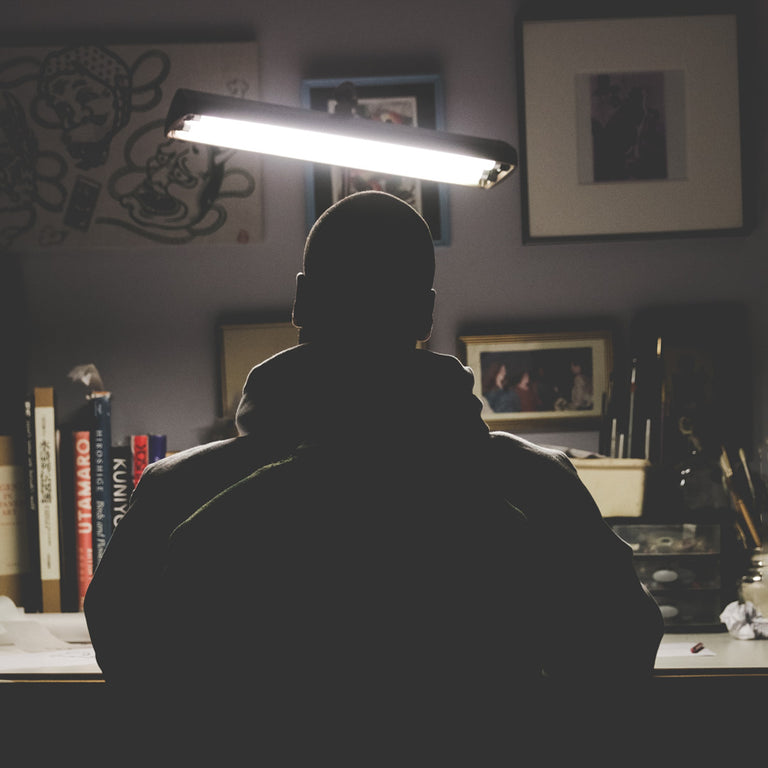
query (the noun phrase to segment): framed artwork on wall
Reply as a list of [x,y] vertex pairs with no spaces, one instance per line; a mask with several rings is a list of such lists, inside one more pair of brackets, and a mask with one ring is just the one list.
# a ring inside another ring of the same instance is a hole
[[460,336],[459,340],[463,346],[465,363],[475,372],[475,394],[483,403],[483,418],[491,429],[519,431],[534,429],[568,427],[589,428],[599,424],[609,390],[612,370],[612,344],[610,332],[599,330],[495,335]]
[[258,50],[256,42],[152,45],[124,45],[78,44],[47,47],[5,48],[0,53],[0,120],[3,148],[0,159],[0,250],[109,247],[176,246],[219,244],[245,244],[263,239],[261,160],[256,154],[166,139],[162,126],[176,88],[192,86],[214,93],[253,99],[258,97]]
[[[350,114],[352,119],[367,119],[398,123],[433,129],[444,129],[442,82],[438,75],[413,75],[401,77],[310,79],[302,81],[301,98],[304,107],[337,114]],[[308,228],[331,205],[351,193],[369,189],[377,189],[392,193],[409,203],[420,212],[429,225],[436,245],[446,245],[449,241],[447,190],[445,185],[433,182],[310,163],[307,167],[307,216]]]
[[266,323],[246,322],[221,323],[217,329],[219,353],[220,416],[233,416],[242,395],[242,387],[251,368],[272,356],[298,343],[298,330],[290,321]]
[[734,12],[676,15],[597,18],[550,18],[524,13],[517,22],[523,242],[696,235],[719,232],[739,233],[745,229],[742,136],[739,80],[738,19]]
[[647,307],[634,314],[631,326],[633,354],[638,360],[638,410],[652,422],[651,458],[655,463],[674,466],[690,457],[692,445],[698,445],[697,451],[716,463],[723,447],[735,455],[741,448],[750,453],[755,435],[750,384],[754,377],[749,313],[745,305],[738,302],[706,302],[699,304],[680,304]]

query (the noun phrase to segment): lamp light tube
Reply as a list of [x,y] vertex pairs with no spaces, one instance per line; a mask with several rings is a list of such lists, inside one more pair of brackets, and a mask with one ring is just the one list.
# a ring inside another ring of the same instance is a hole
[[171,138],[313,162],[440,182],[489,188],[514,171],[517,161],[516,150],[503,142],[481,139],[414,127],[380,123],[367,120],[232,98],[183,90],[175,95],[166,123],[166,134]]

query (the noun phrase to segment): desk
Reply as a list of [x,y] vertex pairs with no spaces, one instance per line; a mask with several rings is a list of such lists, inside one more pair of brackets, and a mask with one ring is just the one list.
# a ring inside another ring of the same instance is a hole
[[[647,698],[640,698],[631,709],[624,704],[616,710],[616,717],[656,751],[656,741],[663,735],[663,755],[668,758],[674,754],[675,760],[664,765],[713,765],[709,751],[711,744],[737,735],[763,733],[768,702],[768,641],[742,641],[725,633],[667,634],[663,639]],[[44,733],[46,742],[56,745],[56,758],[68,754],[82,755],[84,727],[91,750],[114,749],[113,736],[118,710],[92,656],[81,664],[56,665],[48,655],[45,666],[36,662],[34,655],[0,644],[0,708],[6,733],[21,736],[25,745],[37,743]],[[25,618],[39,621],[55,635],[71,644],[71,652],[92,652],[83,614],[36,614]],[[576,704],[590,712],[590,691]],[[701,642],[708,651],[695,654],[684,651]],[[638,744],[636,735],[628,738],[635,750]],[[22,656],[31,657],[26,664],[19,663]],[[679,648],[685,655],[668,655]],[[746,755],[742,744],[739,754]]]
[[[768,640],[739,640],[724,632],[686,634],[670,633],[664,636],[655,665],[655,676],[663,678],[681,676],[753,676],[768,677]],[[54,652],[44,656],[25,652],[8,645],[0,645],[0,679],[11,680],[58,679],[101,680],[101,672],[93,656],[84,615],[80,613],[54,614],[24,614],[24,619],[38,622],[59,639],[69,644],[69,649],[64,649],[58,661]],[[670,655],[676,648],[689,649],[700,642],[707,650],[697,654]]]

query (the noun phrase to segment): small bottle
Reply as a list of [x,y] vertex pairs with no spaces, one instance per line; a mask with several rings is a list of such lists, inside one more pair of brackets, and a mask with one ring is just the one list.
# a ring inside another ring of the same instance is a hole
[[739,596],[741,602],[751,602],[764,618],[768,618],[768,558],[764,548],[758,548],[753,551],[748,569],[740,581]]

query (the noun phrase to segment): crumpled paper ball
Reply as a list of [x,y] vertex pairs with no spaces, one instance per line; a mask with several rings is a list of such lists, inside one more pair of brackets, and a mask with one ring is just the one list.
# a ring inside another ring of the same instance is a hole
[[749,601],[742,603],[736,601],[730,603],[725,607],[720,615],[720,619],[725,625],[731,635],[739,639],[747,640],[758,639],[768,639],[768,619],[764,618],[759,610]]

